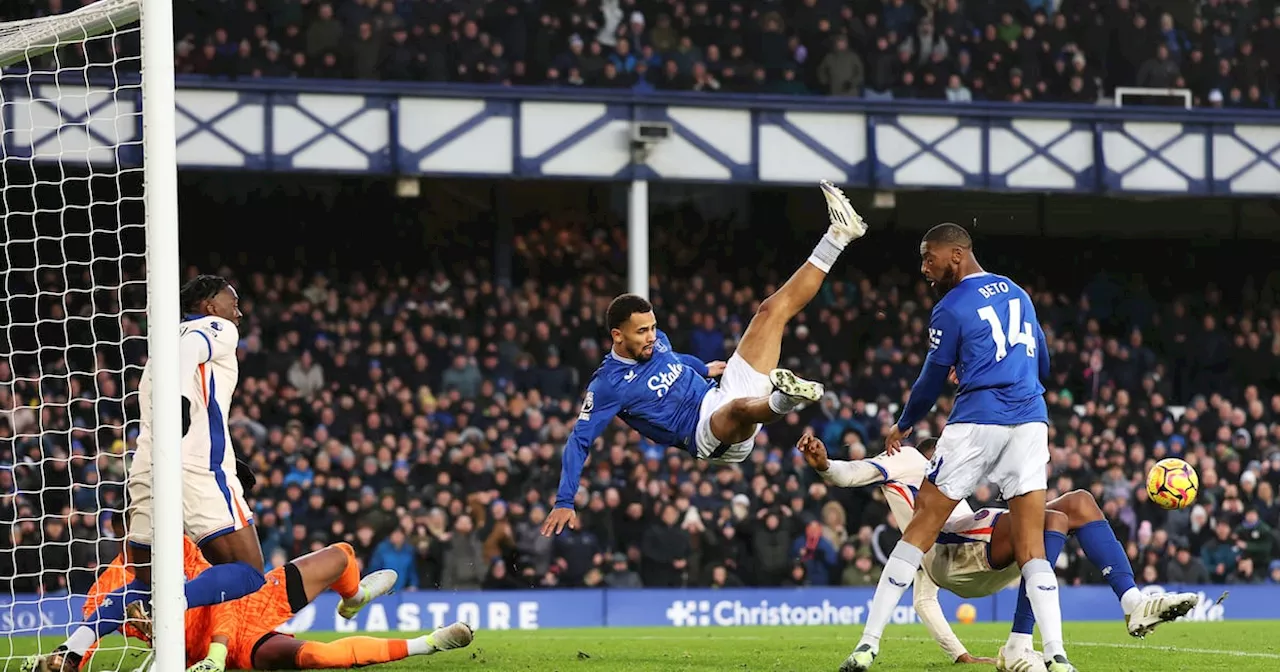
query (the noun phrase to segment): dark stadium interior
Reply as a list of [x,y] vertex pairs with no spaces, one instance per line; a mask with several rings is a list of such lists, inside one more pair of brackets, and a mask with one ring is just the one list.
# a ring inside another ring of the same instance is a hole
[[[610,458],[589,463],[579,505],[582,528],[552,541],[536,533],[559,475],[559,450],[601,350],[603,305],[625,284],[625,188],[603,184],[426,180],[420,198],[399,199],[391,184],[366,179],[295,175],[264,181],[245,174],[183,173],[181,190],[184,269],[231,274],[243,299],[241,381],[231,418],[236,444],[260,475],[252,503],[270,565],[340,538],[353,543],[366,567],[399,569],[406,590],[612,585],[873,585],[896,536],[878,492],[826,490],[791,449],[804,428],[812,428],[843,456],[877,452],[891,404],[900,404],[922,361],[921,333],[932,299],[916,274],[918,234],[944,210],[974,229],[980,260],[1018,279],[1034,294],[1054,355],[1051,400],[1054,489],[1092,489],[1130,553],[1141,582],[1280,582],[1280,502],[1280,278],[1276,213],[1266,201],[1136,201],[1093,198],[898,192],[896,210],[867,210],[873,232],[850,248],[819,297],[787,333],[783,360],[828,384],[828,399],[775,425],[741,471],[713,467],[614,427],[596,447]],[[117,516],[92,514],[123,505],[124,451],[133,436],[136,367],[85,358],[95,342],[124,336],[143,345],[138,287],[106,298],[134,311],[123,322],[43,331],[4,329],[6,352],[67,347],[66,363],[15,356],[0,368],[0,463],[0,526],[0,576],[17,592],[84,590],[97,561],[114,555]],[[676,348],[707,359],[724,358],[760,298],[802,257],[826,223],[818,190],[662,185],[652,191],[653,296]],[[78,230],[82,210],[43,214],[33,227],[10,182],[6,306],[10,325],[82,310],[86,302],[16,271],[36,262],[54,268],[91,252],[73,245],[18,244],[21,227]],[[1147,501],[1142,478],[1152,460],[1171,453],[1195,461],[1203,485],[1195,508],[1167,513]],[[820,519],[830,555],[799,556],[795,543],[806,520]],[[1102,576],[1069,544],[1061,574],[1069,582],[1098,583]],[[116,239],[112,213],[94,211],[100,236]],[[22,301],[37,283],[50,301]],[[84,199],[71,185],[62,187],[67,205]],[[119,282],[105,271],[90,277],[99,286]],[[691,558],[685,570],[672,569],[675,556]],[[44,406],[39,422],[26,406]],[[861,208],[873,195],[854,194]]]

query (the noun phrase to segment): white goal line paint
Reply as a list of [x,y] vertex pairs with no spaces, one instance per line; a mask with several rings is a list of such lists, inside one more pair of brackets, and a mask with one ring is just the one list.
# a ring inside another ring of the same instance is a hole
[[[1067,640],[1065,643],[1068,648],[1075,647],[1127,649],[1150,651],[1160,651],[1172,653],[1186,653],[1271,659],[1280,659],[1280,654],[1275,653],[1255,652],[1195,648],[1172,646],[1133,644],[1106,642],[1086,642]],[[1006,639],[972,639],[963,641],[1004,644]],[[928,639],[916,638],[900,638],[904,640],[917,641],[933,641]]]
[[[1106,642],[1069,641],[1065,642],[1068,647],[1108,648],[1208,655],[1229,656],[1280,660],[1280,653],[1254,652],[1169,646]],[[709,638],[712,632],[723,632],[722,628],[689,628],[683,630],[688,634],[652,635],[625,637],[618,637],[630,641],[696,641]],[[550,635],[544,633],[538,633],[538,639],[574,641],[582,640],[582,636]],[[1007,640],[1001,639],[978,638],[980,639],[962,639],[961,642],[969,642],[991,644],[1004,644]],[[747,636],[734,636],[733,639],[744,641],[777,641],[774,637]],[[886,638],[897,641],[926,642],[932,643],[933,639],[910,637]]]

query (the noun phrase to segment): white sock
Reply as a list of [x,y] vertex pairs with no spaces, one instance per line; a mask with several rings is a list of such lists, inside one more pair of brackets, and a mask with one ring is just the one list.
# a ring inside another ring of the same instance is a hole
[[352,606],[361,605],[368,601],[368,590],[365,586],[360,586],[356,593],[348,598],[343,598],[342,601],[343,605]]
[[1056,655],[1065,655],[1063,640],[1060,604],[1058,598],[1058,582],[1051,566],[1043,559],[1033,559],[1025,564],[1021,570],[1026,583],[1026,592],[1040,632],[1045,656],[1051,658]]
[[437,651],[435,647],[429,644],[427,635],[406,640],[408,655],[412,656],[419,655],[429,655]]
[[1131,614],[1141,605],[1145,598],[1140,589],[1135,587],[1129,589],[1121,596],[1120,601],[1122,607],[1123,613],[1127,616]]
[[770,396],[768,403],[771,411],[780,416],[786,415],[804,403],[803,400],[794,399],[786,395],[779,391],[773,391]]
[[923,560],[923,552],[909,543],[900,540],[893,550],[883,571],[870,608],[865,627],[859,645],[868,644],[873,651],[878,653],[879,642],[884,630],[903,595],[911,584]]
[[83,657],[98,639],[96,634],[91,628],[82,625],[77,627],[67,639],[65,643],[66,649]]
[[830,233],[826,233],[813,250],[807,261],[825,273],[829,273],[831,268],[847,244],[836,240]]
[[1006,653],[1012,653],[1022,651],[1033,650],[1033,636],[1030,634],[1011,632],[1005,647]]

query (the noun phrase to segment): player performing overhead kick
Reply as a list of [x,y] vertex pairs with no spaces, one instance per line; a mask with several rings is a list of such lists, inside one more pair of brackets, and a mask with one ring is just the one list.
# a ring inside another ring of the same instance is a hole
[[[238,326],[241,316],[237,293],[223,277],[202,274],[182,286],[179,299],[185,314],[180,327],[179,366],[182,384],[183,519],[186,533],[196,540],[215,567],[186,583],[185,591],[188,608],[237,599],[263,587],[263,557],[241,480],[252,475],[239,473],[225,418],[238,380]],[[126,548],[129,562],[137,567],[135,580],[123,585],[77,628],[62,647],[69,670],[74,668],[93,642],[123,626],[126,605],[148,598],[151,582],[150,571],[152,531],[152,466],[151,363],[146,364],[140,383],[140,427],[136,450],[127,480],[131,511]]]
[[[416,655],[430,655],[440,651],[466,647],[474,636],[468,625],[459,622],[438,629],[428,635],[407,640],[349,637],[327,642],[297,640],[276,630],[326,589],[332,589],[343,598],[338,609],[340,617],[351,618],[376,597],[389,593],[397,578],[394,570],[380,570],[361,579],[353,549],[341,542],[308,554],[270,572],[266,578],[266,587],[242,599],[187,610],[185,622],[185,644],[190,672],[219,672],[223,670],[342,669],[394,661]],[[84,609],[86,615],[119,588],[132,580],[132,571],[118,556],[91,587]],[[60,648],[50,655],[29,657],[20,668],[21,672],[58,672],[70,668],[66,651]],[[184,571],[190,581],[213,569],[193,542],[184,538]],[[124,633],[150,642],[150,624],[134,604],[130,608],[130,619]]]
[[[965,598],[986,597],[1000,591],[1020,576],[1013,555],[1011,521],[1002,509],[984,508],[974,512],[964,500],[958,503],[933,548],[926,553],[914,585],[914,608],[940,647],[957,663],[996,663],[1000,672],[1027,672],[1044,669],[1043,659],[1033,653],[1032,636],[1034,617],[1022,583],[1009,642],[1001,651],[999,660],[973,657],[954,635],[935,597],[939,586]],[[1053,563],[1065,543],[1067,534],[1075,534],[1088,559],[1101,568],[1121,604],[1129,634],[1142,638],[1161,624],[1187,614],[1199,601],[1198,595],[1189,593],[1144,596],[1135,584],[1132,568],[1123,548],[1091,494],[1080,489],[1047,502],[1045,519],[1047,560]],[[825,445],[813,435],[805,435],[798,443],[806,461],[831,486],[848,488],[879,485],[899,527],[908,524],[914,515],[915,493],[922,486],[937,440],[928,438],[917,448],[903,445],[897,454],[854,461],[829,460]],[[1017,657],[1008,655],[1015,652],[1028,654]]]
[[[705,364],[691,356],[674,353],[666,336],[658,328],[652,305],[642,297],[625,293],[610,304],[606,318],[614,344],[588,385],[579,415],[563,452],[561,478],[553,510],[541,528],[544,535],[558,534],[575,516],[574,501],[589,448],[615,415],[622,418],[628,425],[655,443],[683,448],[699,458],[728,463],[743,462],[750,454],[760,425],[777,420],[804,403],[818,401],[823,393],[822,385],[799,378],[789,370],[777,368],[785,325],[815,296],[843,249],[866,232],[866,225],[839,189],[824,180],[820,185],[828,207],[831,225],[808,259],[777,292],[762,301],[729,362]],[[708,377],[722,377],[718,387]]]
[[[1044,664],[1049,672],[1073,672],[1064,647],[1056,576],[1045,558],[1044,529],[1048,452],[1048,416],[1040,378],[1049,376],[1049,356],[1030,296],[1009,278],[984,271],[975,258],[970,234],[957,224],[945,223],[928,230],[920,244],[921,273],[942,296],[933,310],[929,331],[930,352],[898,420],[885,439],[886,454],[897,454],[902,441],[933,406],[954,366],[959,387],[953,408],[919,492],[914,515],[887,562],[876,591],[860,643],[841,667],[842,672],[869,670],[878,652],[880,639],[891,614],[959,502],[971,495],[981,482],[990,479],[1008,503],[1011,518],[1013,555],[1021,571],[1044,647]],[[1019,659],[1025,653],[1006,650],[1006,655]]]

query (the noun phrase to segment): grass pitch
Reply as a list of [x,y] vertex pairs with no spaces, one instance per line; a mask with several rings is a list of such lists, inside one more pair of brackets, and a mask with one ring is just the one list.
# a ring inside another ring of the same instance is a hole
[[[834,672],[856,643],[861,628],[830,626],[800,627],[652,628],[521,631],[479,631],[470,648],[368,668],[374,670],[545,672],[664,672],[685,671]],[[1121,622],[1065,623],[1068,651],[1081,672],[1146,672],[1153,670],[1272,672],[1280,669],[1280,621],[1239,621],[1166,624],[1145,641],[1128,637]],[[874,670],[992,669],[985,666],[954,667],[931,640],[923,626],[890,626]],[[974,655],[994,657],[1008,634],[1008,624],[954,625],[957,634]],[[0,672],[15,672],[22,657],[57,644],[56,638],[0,640]],[[132,670],[142,660],[138,654],[104,651],[94,658],[92,670]],[[330,640],[343,636],[337,633],[306,633],[305,638]]]

